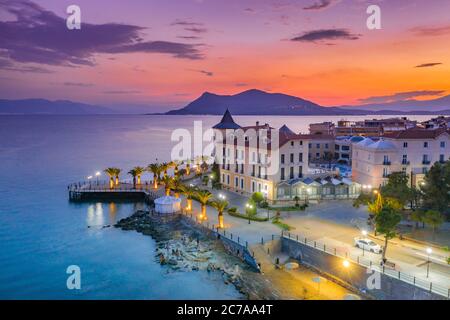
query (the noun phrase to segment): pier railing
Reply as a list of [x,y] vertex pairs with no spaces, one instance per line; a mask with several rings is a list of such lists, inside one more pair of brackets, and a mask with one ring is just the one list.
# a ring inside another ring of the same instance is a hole
[[378,272],[413,285],[420,288],[447,298],[450,298],[450,288],[434,282],[396,270],[386,265],[382,265],[369,259],[367,256],[349,253],[346,249],[337,248],[315,240],[312,240],[300,235],[282,231],[281,237],[295,241],[315,249],[357,264],[364,267]]

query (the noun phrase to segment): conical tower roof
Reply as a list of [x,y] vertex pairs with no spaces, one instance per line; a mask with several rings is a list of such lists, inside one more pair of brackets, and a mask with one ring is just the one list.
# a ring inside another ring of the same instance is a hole
[[231,114],[227,108],[220,122],[214,126],[213,125],[213,129],[240,129],[241,127],[237,124],[236,124],[231,115]]

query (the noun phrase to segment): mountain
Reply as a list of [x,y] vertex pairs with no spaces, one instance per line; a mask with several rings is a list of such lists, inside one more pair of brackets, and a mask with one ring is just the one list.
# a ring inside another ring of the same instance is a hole
[[173,110],[165,113],[171,115],[184,115],[188,114],[195,115],[222,115],[228,107],[231,113],[237,115],[339,115],[362,114],[367,114],[367,111],[349,110],[332,107],[324,107],[310,101],[293,96],[279,93],[268,93],[260,90],[252,89],[233,95],[219,95],[207,92],[203,93],[200,97],[183,108],[177,110]]
[[115,113],[114,111],[105,107],[98,106],[63,100],[52,101],[44,99],[8,100],[0,99],[0,114],[46,114],[69,115],[107,114]]
[[378,112],[386,110],[400,112],[430,112],[439,113],[439,111],[446,111],[450,110],[450,95],[448,95],[443,97],[435,99],[422,101],[413,99],[407,100],[397,101],[386,103],[369,104],[365,104],[353,106],[339,106],[337,107],[349,110],[364,110],[362,109]]

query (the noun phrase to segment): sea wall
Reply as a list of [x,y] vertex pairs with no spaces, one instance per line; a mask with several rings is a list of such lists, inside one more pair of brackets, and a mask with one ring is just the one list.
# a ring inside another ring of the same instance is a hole
[[[374,276],[374,272],[365,267],[355,263],[351,262],[348,268],[343,268],[343,259],[317,249],[292,239],[281,237],[281,247],[283,252],[302,263],[308,265],[334,277],[338,278],[361,291],[370,295],[378,299],[401,300],[445,300],[445,297],[415,286],[414,285],[381,273]],[[372,289],[375,280],[379,275],[379,289]]]
[[245,243],[240,242],[239,238],[234,237],[233,240],[233,234],[221,233],[206,225],[197,222],[189,216],[181,214],[182,217],[186,223],[210,237],[217,239],[221,241],[227,251],[237,257],[244,261],[257,272],[260,272],[260,268],[258,263],[254,257],[254,254],[250,251]]

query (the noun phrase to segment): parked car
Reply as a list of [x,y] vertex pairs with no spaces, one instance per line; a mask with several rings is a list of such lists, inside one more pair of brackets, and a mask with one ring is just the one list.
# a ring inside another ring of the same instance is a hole
[[382,253],[382,247],[371,240],[367,238],[360,238],[358,237],[354,239],[355,245],[358,248],[371,252],[379,254]]

